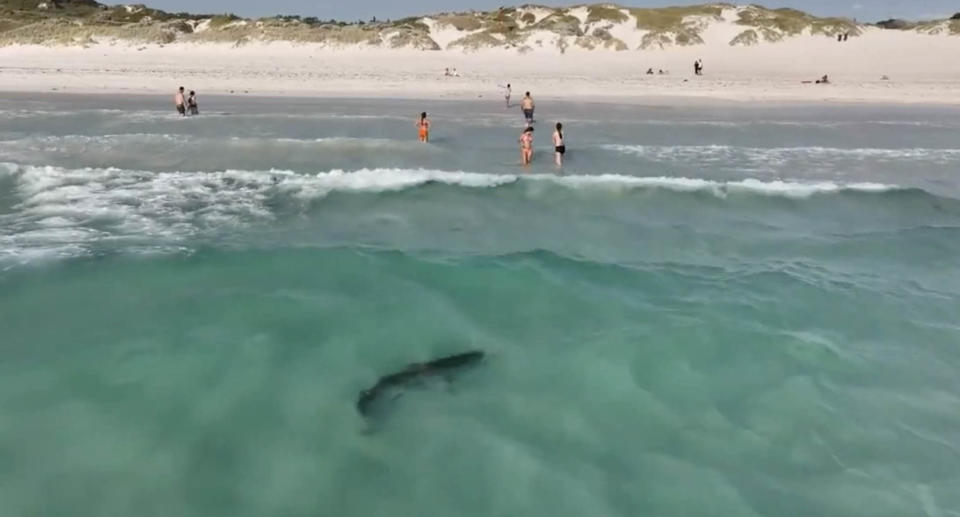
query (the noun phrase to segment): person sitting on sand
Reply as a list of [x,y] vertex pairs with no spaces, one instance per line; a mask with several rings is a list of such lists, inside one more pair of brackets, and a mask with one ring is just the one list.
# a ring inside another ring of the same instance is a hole
[[528,126],[534,124],[534,115],[535,105],[533,100],[529,91],[526,92],[521,104],[521,108],[525,118]]
[[195,91],[190,90],[189,95],[187,101],[187,107],[189,115],[193,116],[194,115],[199,115],[198,103],[197,102],[196,95]]
[[646,70],[646,75],[654,75],[654,72],[652,68],[648,68],[647,72]]
[[420,117],[416,124],[417,129],[418,127],[418,138],[420,142],[425,143],[429,141],[429,132],[431,123],[427,118],[427,112],[422,112]]
[[450,70],[449,68],[445,68],[445,74],[443,74],[447,77],[450,77],[451,75]]
[[553,134],[553,142],[555,149],[555,161],[557,168],[562,167],[562,163],[566,148],[565,149],[564,137],[562,129],[563,128],[562,123],[558,122],[555,130]]
[[184,92],[184,88],[185,87],[181,86],[175,95],[174,102],[175,100],[175,107],[178,113],[182,116],[186,115],[185,105]]
[[664,75],[666,74],[664,70],[662,69],[658,69],[658,75]]
[[533,127],[527,126],[523,131],[519,140],[521,153],[521,165],[527,166],[531,165],[533,153]]
[[827,75],[824,75],[822,78],[816,81],[815,80],[815,84],[830,84],[830,82]]

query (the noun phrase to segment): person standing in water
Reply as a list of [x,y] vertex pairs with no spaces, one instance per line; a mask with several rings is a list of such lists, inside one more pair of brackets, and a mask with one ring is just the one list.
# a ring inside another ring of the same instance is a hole
[[196,95],[195,91],[190,91],[189,96],[187,100],[187,106],[188,112],[191,116],[195,115],[199,115],[198,103],[197,102]]
[[180,116],[185,116],[186,112],[185,105],[184,92],[184,88],[185,87],[181,86],[175,95],[174,102],[175,100],[175,107]]
[[429,136],[430,122],[427,118],[427,112],[422,112],[419,120],[417,121],[416,126],[418,129],[418,137],[419,141],[425,143],[429,141]]
[[519,140],[521,153],[521,165],[528,166],[532,163],[533,149],[533,127],[527,126],[523,131]]
[[526,120],[528,126],[532,125],[534,121],[534,113],[535,105],[533,100],[529,91],[525,95],[522,101],[521,106],[522,111]]
[[504,93],[506,104],[506,106],[509,110],[510,106],[510,102],[512,90],[511,85],[510,83],[507,83]]
[[562,129],[562,123],[558,122],[555,130],[553,134],[553,142],[555,149],[555,161],[557,168],[562,167],[563,158],[566,148],[565,149],[564,137]]

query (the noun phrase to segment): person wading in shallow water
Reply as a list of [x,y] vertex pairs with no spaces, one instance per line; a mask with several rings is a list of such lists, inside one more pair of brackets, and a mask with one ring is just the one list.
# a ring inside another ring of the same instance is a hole
[[528,126],[532,125],[534,122],[534,113],[535,105],[533,100],[529,91],[527,91],[521,103],[521,108],[525,118]]
[[199,115],[198,103],[196,97],[195,91],[190,91],[189,96],[187,100],[187,107],[189,115],[193,116],[194,115]]
[[528,166],[532,163],[533,149],[533,127],[528,126],[523,131],[519,139],[521,154],[521,165]]
[[553,134],[553,142],[555,149],[555,161],[557,168],[562,167],[563,159],[566,149],[564,141],[563,129],[562,123],[558,122],[555,130]]
[[429,141],[429,132],[431,124],[427,117],[427,112],[422,112],[419,120],[417,121],[416,126],[418,129],[418,137],[419,141],[425,143]]
[[175,107],[177,111],[181,116],[185,116],[186,112],[185,105],[184,91],[184,87],[181,86],[175,95],[174,102],[175,100]]

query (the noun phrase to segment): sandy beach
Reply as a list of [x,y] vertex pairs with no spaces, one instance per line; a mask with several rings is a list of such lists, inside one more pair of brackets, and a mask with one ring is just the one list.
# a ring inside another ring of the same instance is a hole
[[[545,48],[522,54],[514,50],[488,49],[475,52],[369,48],[333,48],[309,44],[254,42],[246,45],[181,43],[166,45],[141,45],[124,42],[105,42],[85,47],[23,45],[0,48],[0,91],[96,93],[168,93],[181,84],[205,94],[474,99],[501,97],[499,85],[512,82],[515,98],[530,89],[539,98],[558,98],[644,102],[654,98],[716,99],[738,101],[813,101],[903,103],[960,103],[960,68],[951,64],[960,52],[960,37],[866,28],[863,35],[842,44],[824,36],[803,36],[776,43],[764,43],[749,47],[731,47],[727,42],[737,28],[719,23],[709,29],[704,45],[649,50],[625,51]],[[694,77],[691,64],[698,58],[704,61],[705,76]],[[831,78],[831,85],[802,84],[826,74]],[[445,77],[445,68],[456,68],[460,77]],[[645,75],[646,69],[663,70],[669,75]]]

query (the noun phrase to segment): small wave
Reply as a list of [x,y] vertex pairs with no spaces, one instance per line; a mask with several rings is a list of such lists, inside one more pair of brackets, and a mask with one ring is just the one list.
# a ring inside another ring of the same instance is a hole
[[848,192],[875,194],[902,189],[898,186],[873,183],[852,183],[743,180],[726,182],[683,177],[642,177],[614,174],[597,175],[501,174],[423,169],[388,169],[330,170],[308,175],[286,170],[228,170],[208,172],[154,172],[113,168],[71,168],[0,163],[0,171],[13,178],[13,211],[3,215],[0,256],[33,258],[44,253],[57,257],[87,254],[104,242],[113,248],[130,249],[165,247],[180,249],[190,239],[242,228],[309,211],[314,204],[334,193],[391,193],[435,185],[472,189],[527,188],[538,184],[535,193],[540,197],[545,186],[603,196],[605,192],[640,191],[665,191],[713,195],[720,199],[754,195],[799,198]]
[[661,146],[607,144],[598,146],[602,149],[619,153],[646,157],[657,160],[674,159],[694,159],[714,161],[746,160],[772,164],[783,163],[789,160],[844,157],[849,158],[868,158],[892,160],[929,160],[943,163],[960,160],[960,149],[907,148],[903,149],[806,147],[764,148],[752,148],[721,145],[687,146]]
[[725,181],[678,177],[644,177],[615,174],[589,175],[524,174],[518,175],[423,169],[380,168],[349,171],[333,170],[307,175],[287,170],[272,170],[258,171],[230,170],[207,172],[163,172],[135,171],[113,168],[94,168],[72,169],[50,166],[35,166],[0,163],[0,170],[18,177],[18,190],[24,197],[23,206],[29,206],[61,195],[74,200],[93,193],[120,197],[146,189],[161,194],[183,194],[202,188],[223,188],[217,192],[240,190],[252,192],[265,188],[272,188],[306,197],[313,197],[335,191],[389,192],[435,183],[472,188],[490,188],[520,182],[536,182],[549,183],[573,189],[632,188],[656,188],[677,191],[702,191],[724,196],[733,192],[750,192],[797,197],[803,197],[819,193],[851,191],[876,193],[903,189],[899,186],[876,183],[855,183],[745,180]]

